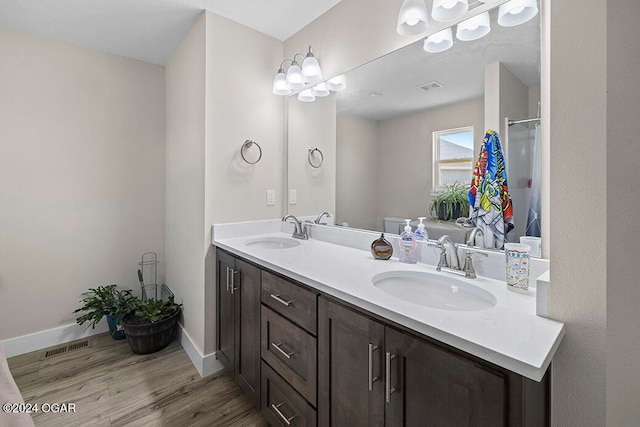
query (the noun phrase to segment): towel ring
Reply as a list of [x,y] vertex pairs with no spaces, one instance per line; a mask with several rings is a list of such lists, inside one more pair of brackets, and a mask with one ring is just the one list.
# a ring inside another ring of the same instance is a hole
[[[310,165],[314,168],[319,168],[322,164],[324,159],[322,151],[318,148],[317,147],[315,148],[309,148],[308,151],[308,161]],[[319,162],[313,160],[314,156],[314,152],[316,152],[320,155],[320,159]]]
[[[262,154],[262,150],[259,144],[256,142],[252,140],[247,139],[242,145],[240,151],[242,159],[247,163],[252,165],[257,163],[261,160]],[[259,153],[258,159],[252,162],[248,160],[245,156],[245,151],[249,149],[252,145],[254,145],[258,147]]]

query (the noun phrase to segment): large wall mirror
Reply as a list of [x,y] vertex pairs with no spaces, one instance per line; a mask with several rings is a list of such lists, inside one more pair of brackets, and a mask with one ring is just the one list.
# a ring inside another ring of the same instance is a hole
[[[498,132],[505,154],[510,193],[514,206],[515,228],[507,235],[510,242],[524,235],[532,188],[537,178],[534,163],[536,120],[527,121],[539,117],[540,85],[540,14],[530,21],[515,27],[502,27],[497,25],[497,8],[491,11],[491,32],[481,39],[467,42],[456,40],[452,48],[442,53],[426,53],[419,41],[361,66],[345,74],[346,89],[310,103],[300,102],[295,95],[288,98],[288,188],[290,196],[286,210],[293,215],[314,215],[327,210],[334,213],[334,223],[355,228],[398,233],[398,229],[389,228],[390,219],[427,217],[432,222],[429,206],[434,192],[434,134],[453,129],[473,129],[473,163],[476,159],[486,130],[490,128]],[[309,149],[322,150],[324,160],[320,168],[313,167],[307,160]],[[507,121],[525,121],[509,126]],[[471,171],[465,183],[471,183]],[[445,229],[456,224],[442,224]]]

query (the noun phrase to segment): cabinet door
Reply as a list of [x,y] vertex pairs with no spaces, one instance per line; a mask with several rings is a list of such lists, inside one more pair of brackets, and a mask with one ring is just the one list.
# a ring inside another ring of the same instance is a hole
[[386,426],[440,426],[445,427],[468,426],[480,426],[497,427],[505,425],[507,413],[506,390],[506,378],[500,373],[491,371],[487,368],[437,346],[387,327],[386,336],[385,364],[391,368],[388,373],[390,398],[385,410]]
[[260,269],[236,258],[233,283],[233,293],[236,305],[236,314],[235,341],[236,345],[235,362],[235,380],[256,406],[259,408],[260,390]]
[[318,348],[319,373],[318,402],[318,424],[322,426],[382,426],[384,422],[383,348],[384,344],[384,326],[377,322],[344,307],[320,298],[319,303]]
[[219,250],[216,253],[217,265],[217,357],[229,372],[234,372],[235,353],[235,307],[233,295],[230,290],[231,276],[233,269],[235,265],[233,257],[226,253]]

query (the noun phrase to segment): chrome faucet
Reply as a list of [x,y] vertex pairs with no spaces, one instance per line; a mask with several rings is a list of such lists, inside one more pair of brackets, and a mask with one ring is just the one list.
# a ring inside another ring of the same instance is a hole
[[[451,237],[445,234],[439,238],[437,242],[437,246],[441,249],[441,253],[439,262],[437,266],[437,271],[441,271],[442,267],[448,268],[450,269],[460,271],[460,265],[457,250],[457,245],[453,241]],[[447,259],[446,249],[447,243],[450,248],[450,262],[448,258]]]
[[[480,235],[484,237],[483,230],[481,227],[477,226],[471,232],[469,236],[468,240],[466,244],[467,246],[472,247],[476,246],[475,243],[477,234],[480,233]],[[484,247],[484,245],[481,246]]]
[[324,211],[315,219],[314,223],[316,224],[320,224],[320,222],[325,215],[329,219],[331,216],[332,215],[328,212]]
[[306,224],[303,226],[297,218],[293,215],[289,214],[282,218],[282,221],[285,222],[292,220],[294,226],[294,230],[292,236],[294,238],[306,240],[308,239],[308,233]]

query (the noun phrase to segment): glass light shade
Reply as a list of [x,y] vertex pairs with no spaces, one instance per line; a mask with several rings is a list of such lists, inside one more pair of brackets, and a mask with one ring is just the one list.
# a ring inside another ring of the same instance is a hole
[[346,88],[346,82],[345,78],[343,74],[342,74],[332,78],[327,81],[327,88],[332,91],[340,91]]
[[530,20],[538,14],[537,0],[511,0],[500,5],[498,16],[498,24],[507,27],[519,25],[524,23]]
[[424,0],[404,0],[399,12],[397,24],[397,33],[403,36],[410,36],[422,33],[426,31],[428,27],[428,12]]
[[322,80],[322,72],[319,64],[316,58],[310,53],[309,53],[303,62],[302,67],[302,75],[304,83],[316,83]]
[[311,89],[305,89],[298,94],[297,98],[302,102],[314,102],[316,98],[313,94]]
[[469,9],[468,0],[434,0],[431,17],[436,21],[443,22],[457,19],[463,16]]
[[436,33],[430,36],[424,41],[423,48],[426,52],[433,53],[437,53],[445,51],[452,47],[453,45],[452,31],[450,27]]
[[291,66],[288,69],[286,75],[286,84],[289,89],[294,90],[300,89],[304,87],[304,84],[301,69],[297,62],[293,62]]
[[273,86],[273,93],[277,95],[288,95],[292,92],[287,86],[286,79],[286,75],[281,68],[276,75],[274,79]]
[[487,11],[473,17],[462,22],[457,25],[456,36],[459,40],[466,41],[470,41],[478,39],[486,35],[490,32],[490,19],[489,12]]
[[325,82],[322,82],[315,86],[311,89],[312,94],[317,97],[324,97],[330,95],[330,92]]

